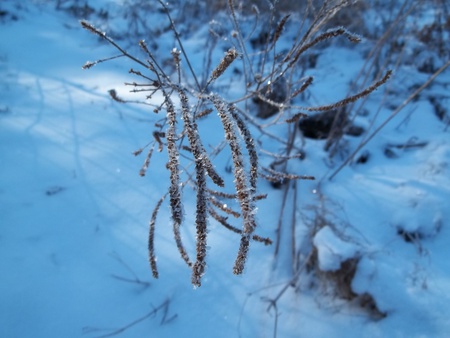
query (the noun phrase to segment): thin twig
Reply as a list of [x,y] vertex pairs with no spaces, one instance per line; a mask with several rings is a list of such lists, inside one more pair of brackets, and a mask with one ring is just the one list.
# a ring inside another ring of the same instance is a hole
[[201,88],[201,87],[196,75],[190,62],[187,53],[186,53],[182,42],[180,38],[180,36],[175,26],[174,22],[166,5],[162,0],[158,0],[158,1],[161,5],[163,8],[164,12],[168,18],[171,26],[171,28],[174,33],[175,37],[179,44],[179,46],[184,57],[198,89],[200,92]]
[[367,137],[367,139],[362,142],[355,150],[333,173],[328,179],[331,180],[347,165],[360,150],[362,148],[381,130],[408,104],[421,92],[432,83],[437,76],[443,72],[446,68],[450,66],[450,59],[440,68],[433,74],[432,74],[428,80],[408,97],[401,105],[396,108],[386,120]]

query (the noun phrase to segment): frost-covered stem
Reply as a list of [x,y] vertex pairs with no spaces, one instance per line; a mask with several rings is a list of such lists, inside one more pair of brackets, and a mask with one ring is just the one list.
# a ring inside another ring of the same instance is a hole
[[[356,43],[360,42],[362,40],[358,36],[349,32],[345,29],[341,27],[333,29],[321,34],[311,41],[301,46],[296,52],[293,58],[288,64],[286,68],[291,68],[298,60],[301,55],[307,50],[322,41],[342,35],[345,35],[349,41]],[[289,56],[284,60],[286,62]]]
[[293,180],[315,180],[315,177],[310,175],[299,175],[286,173],[274,170],[270,168],[262,167],[262,170],[266,171],[272,175],[264,175],[264,177],[270,181],[279,181],[284,179]]
[[156,220],[160,207],[166,196],[165,194],[158,202],[152,214],[152,215],[149,228],[148,249],[149,253],[149,260],[152,272],[154,278],[158,278],[159,274],[157,268],[156,257],[154,253],[154,236]]
[[249,155],[250,163],[250,183],[252,190],[253,195],[256,191],[256,189],[258,174],[258,158],[253,138],[249,130],[246,125],[242,119],[237,113],[234,105],[228,105],[229,112],[235,121],[238,128],[243,138]]
[[382,78],[363,90],[356,94],[348,97],[344,99],[329,105],[325,105],[317,107],[304,107],[302,108],[308,111],[325,111],[345,106],[348,104],[356,101],[363,97],[367,96],[389,80],[393,72],[392,70],[388,70]]
[[224,212],[233,216],[236,218],[240,218],[241,214],[227,207],[227,205],[222,202],[224,201],[220,201],[213,197],[208,198],[209,202],[217,208]]
[[167,133],[167,146],[169,159],[168,168],[170,171],[170,180],[171,184],[169,189],[171,210],[172,212],[172,217],[176,222],[181,224],[182,220],[181,198],[181,194],[179,186],[180,181],[179,174],[179,153],[176,144],[176,114],[174,106],[170,98],[166,97],[167,117],[168,126]]
[[191,280],[193,285],[198,287],[201,286],[201,278],[204,272],[206,266],[205,257],[206,259],[207,237],[207,196],[205,175],[205,171],[200,160],[196,160],[195,168],[196,172],[196,185],[197,189],[196,214],[196,261],[193,266],[192,276]]
[[250,238],[256,226],[255,216],[254,215],[256,208],[254,204],[254,191],[249,185],[247,176],[245,172],[243,157],[236,132],[237,128],[231,116],[230,111],[234,109],[231,104],[227,105],[217,96],[211,96],[210,98],[216,109],[221,120],[225,134],[225,137],[230,147],[234,167],[235,187],[237,198],[241,208],[241,212],[243,220],[243,228],[240,245],[238,253],[233,270],[234,274],[242,274],[249,249]]
[[193,154],[196,161],[200,161],[202,166],[215,184],[221,187],[225,186],[224,185],[224,181],[216,171],[209,158],[199,136],[198,129],[197,125],[190,111],[188,99],[184,90],[180,88],[177,88],[181,103],[182,110],[182,114],[188,138],[189,143]]
[[[374,91],[388,81],[391,76],[393,72],[392,70],[387,70],[383,77],[368,87],[362,90],[356,94],[345,98],[341,100],[334,103],[320,106],[309,107],[305,106],[287,105],[282,105],[266,98],[259,93],[255,93],[261,100],[271,105],[279,108],[290,109],[296,109],[308,111],[325,111],[334,109],[339,108],[345,106],[362,98],[365,97]],[[304,112],[297,116],[296,115],[291,119],[289,119],[285,122],[293,122],[300,117],[304,116]]]
[[170,180],[171,184],[169,188],[169,192],[170,202],[173,224],[174,235],[178,249],[183,259],[184,259],[188,266],[192,266],[192,265],[182,243],[180,233],[180,228],[182,221],[182,206],[180,186],[179,167],[179,153],[176,144],[176,114],[174,106],[169,96],[166,93],[165,98],[165,103],[167,110],[167,121],[168,125],[167,134],[167,146],[169,161],[167,166],[170,172]]
[[140,170],[139,175],[143,177],[145,175],[150,164],[150,160],[153,153],[154,147],[151,147],[144,161],[144,163]]
[[[213,208],[209,208],[208,211],[211,216],[222,225],[229,230],[233,232],[238,234],[242,234],[242,230],[238,229],[227,222],[227,217],[224,217],[218,214]],[[265,238],[255,234],[253,235],[252,236],[252,240],[263,243],[266,245],[271,245],[273,241],[269,238]]]
[[[192,117],[190,110],[188,99],[185,92],[179,87],[178,92],[180,98],[182,115],[187,133],[191,149],[194,156],[195,164],[197,197],[196,198],[196,261],[193,266],[192,276],[191,280],[193,285],[198,287],[201,286],[201,278],[204,273],[206,264],[205,260],[206,256],[207,236],[207,202],[208,194],[206,188],[206,177],[205,168],[209,166],[212,170],[212,165],[207,157],[198,135],[197,126]],[[223,187],[223,181],[220,181],[222,185]]]

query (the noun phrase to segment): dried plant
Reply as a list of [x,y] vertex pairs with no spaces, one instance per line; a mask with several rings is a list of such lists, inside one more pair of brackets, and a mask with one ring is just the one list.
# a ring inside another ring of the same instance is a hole
[[[163,1],[157,0],[168,20],[178,46],[170,52],[176,75],[170,76],[163,66],[163,62],[153,55],[151,50],[143,40],[138,43],[146,59],[130,54],[105,33],[83,20],[81,26],[107,42],[119,51],[119,55],[86,63],[82,69],[88,69],[102,62],[122,57],[129,59],[145,71],[131,69],[130,73],[139,78],[141,82],[125,83],[132,88],[131,92],[148,94],[145,101],[131,101],[152,106],[155,113],[165,112],[165,116],[156,124],[153,139],[148,145],[136,151],[135,155],[141,154],[145,147],[150,148],[139,174],[145,176],[155,149],[167,153],[168,190],[157,203],[151,217],[148,244],[150,265],[153,276],[158,279],[155,248],[156,219],[161,206],[167,198],[170,206],[174,238],[181,257],[192,271],[191,281],[194,286],[200,286],[206,265],[208,236],[208,219],[214,220],[230,231],[241,236],[232,273],[240,274],[244,271],[251,240],[270,245],[273,240],[256,235],[257,225],[255,216],[257,201],[267,196],[258,193],[258,178],[273,182],[282,182],[306,179],[311,180],[314,176],[289,173],[286,167],[288,160],[299,157],[295,153],[296,123],[305,116],[307,111],[324,111],[340,107],[364,97],[387,81],[391,73],[387,71],[381,79],[358,93],[334,103],[312,107],[295,105],[291,101],[307,90],[313,82],[313,77],[299,76],[298,65],[299,61],[307,51],[323,41],[343,36],[353,43],[359,42],[361,38],[341,27],[319,33],[322,27],[339,9],[349,5],[348,1],[325,1],[304,33],[299,33],[290,50],[281,57],[277,55],[277,45],[291,16],[286,14],[275,24],[275,6],[271,11],[272,34],[257,55],[263,62],[257,63],[248,50],[249,37],[243,34],[236,7],[233,0],[228,1],[231,25],[234,30],[229,37],[233,44],[218,63],[202,86],[198,80],[168,7]],[[232,102],[210,89],[228,70],[238,59],[244,72],[246,93],[239,99]],[[192,187],[196,195],[196,237],[195,260],[191,260],[189,253],[182,240],[184,189]],[[201,118],[211,118],[215,110],[222,126],[225,142],[210,152],[206,151],[197,122]],[[226,181],[217,171],[213,163],[214,157],[224,149],[227,144],[231,158],[234,187],[232,194],[225,190]],[[265,104],[276,108],[277,115],[272,123],[264,125],[256,120],[249,112],[249,106],[255,97]],[[255,132],[281,144],[285,149],[278,154],[263,152],[253,136]],[[283,99],[275,101],[267,94],[274,89],[274,83],[284,81],[289,78],[286,95]],[[288,135],[285,140],[271,134],[269,127],[277,121],[285,123]],[[277,167],[267,167],[260,164],[260,153],[276,157]],[[114,89],[109,91],[111,98],[120,104],[132,102],[122,99]],[[225,200],[234,200],[239,210],[229,207]],[[154,93],[162,94],[162,102],[155,103]],[[236,219],[242,222],[240,229],[230,222]],[[312,10],[312,5],[308,1],[307,11]],[[188,72],[182,71],[185,63]],[[254,7],[254,12],[258,15],[258,9]],[[214,32],[215,37],[221,36]]]

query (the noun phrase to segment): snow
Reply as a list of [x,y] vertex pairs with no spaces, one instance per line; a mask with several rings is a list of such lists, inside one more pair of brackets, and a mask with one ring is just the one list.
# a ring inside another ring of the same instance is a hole
[[[167,190],[169,174],[164,154],[154,153],[146,177],[138,176],[146,153],[136,158],[132,153],[151,141],[154,123],[163,118],[147,106],[112,102],[107,90],[116,89],[120,98],[137,99],[123,83],[137,80],[128,70],[135,65],[123,58],[99,64],[88,70],[81,69],[87,60],[112,56],[116,51],[80,27],[77,18],[54,9],[52,5],[30,1],[25,9],[6,1],[0,7],[17,14],[18,20],[0,21],[0,213],[0,337],[95,337],[110,334],[143,318],[116,336],[121,337],[273,337],[312,337],[446,337],[450,329],[450,278],[449,247],[450,147],[449,128],[435,116],[428,97],[447,95],[450,76],[448,70],[416,100],[406,107],[364,148],[370,155],[368,162],[344,167],[331,181],[327,178],[336,168],[323,149],[324,141],[305,141],[306,159],[290,161],[289,171],[316,176],[317,181],[298,181],[298,211],[287,205],[282,218],[285,225],[296,219],[296,240],[302,260],[313,244],[317,250],[320,271],[337,271],[348,258],[358,257],[357,270],[351,285],[355,294],[369,293],[386,317],[375,321],[363,309],[324,292],[306,270],[279,298],[276,308],[268,306],[291,280],[295,262],[291,255],[290,228],[280,234],[283,244],[275,260],[274,248],[252,241],[244,275],[234,276],[232,270],[240,238],[214,222],[209,222],[207,265],[201,288],[191,287],[191,273],[180,257],[173,238],[169,206],[164,203],[157,220],[155,247],[160,278],[152,280],[147,251],[148,225],[154,206]],[[306,74],[316,76],[310,94],[311,104],[328,104],[346,96],[350,83],[364,63],[361,50],[333,45],[321,51],[317,68]],[[270,196],[257,204],[258,235],[275,239],[283,193],[261,180],[259,189]],[[390,104],[400,104],[408,95],[408,88],[424,81],[428,76],[404,65],[387,85],[397,90]],[[187,248],[195,248],[195,193],[183,190],[185,219],[180,233]],[[361,124],[379,126],[393,110],[386,104],[374,118],[384,94],[381,88],[367,99],[370,117],[357,116]],[[184,37],[194,56],[194,69],[202,69],[206,27]],[[207,135],[206,151],[224,139],[218,121],[199,120],[200,135]],[[242,83],[229,85],[225,77],[231,66],[212,91],[233,99],[242,93]],[[213,162],[232,186],[233,176],[225,171],[230,159],[221,152]],[[157,53],[169,57],[175,43],[168,32]],[[258,137],[265,151],[278,152],[278,145],[268,143],[265,136]],[[212,54],[212,70],[223,56],[223,50],[217,47]],[[285,131],[284,125],[273,125],[273,133],[281,137]],[[155,12],[150,19],[165,23],[166,17]],[[119,11],[121,4],[109,1],[103,4]],[[348,144],[354,150],[361,140],[348,138]],[[324,224],[313,223],[316,215],[324,215]],[[424,142],[424,146],[398,147],[398,145]],[[384,155],[386,147],[394,153],[395,159]],[[267,166],[270,157],[262,155],[260,161]],[[235,202],[227,201],[228,207],[237,207]]]
[[357,253],[357,247],[350,243],[344,241],[338,237],[328,225],[324,225],[313,238],[313,243],[318,252],[319,268],[323,271],[335,271],[339,269],[342,263],[349,259],[354,258]]

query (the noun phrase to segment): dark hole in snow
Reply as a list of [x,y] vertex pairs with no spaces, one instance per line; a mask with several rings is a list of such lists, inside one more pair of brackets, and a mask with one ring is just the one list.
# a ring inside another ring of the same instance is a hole
[[280,179],[280,180],[275,182],[273,181],[270,182],[270,185],[275,189],[280,189],[286,184],[287,180],[285,179]]
[[257,36],[250,39],[250,43],[253,49],[255,49],[264,48],[267,42],[270,37],[268,32],[266,31],[261,31]]
[[0,22],[3,23],[7,22],[8,21],[17,21],[18,19],[18,17],[16,15],[5,10],[0,9]]
[[302,132],[304,137],[314,139],[327,139],[332,132],[335,137],[344,134],[357,137],[361,135],[364,131],[364,128],[359,126],[354,125],[349,122],[344,111],[339,111],[336,109],[309,116],[300,120],[299,124],[299,128]]
[[402,237],[405,242],[409,243],[416,242],[424,237],[419,231],[408,231],[404,229],[400,228],[398,229],[397,230],[397,234]]
[[367,150],[360,154],[359,156],[356,160],[356,163],[359,164],[363,164],[367,163],[370,157],[370,152],[368,152]]

